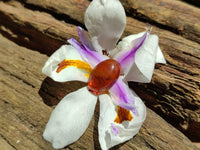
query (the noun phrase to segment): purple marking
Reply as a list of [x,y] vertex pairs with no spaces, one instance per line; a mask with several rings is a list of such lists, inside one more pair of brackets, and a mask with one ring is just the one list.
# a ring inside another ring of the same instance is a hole
[[132,63],[134,60],[135,55],[137,51],[143,44],[147,36],[147,33],[149,32],[146,31],[143,36],[140,37],[132,41],[132,44],[133,46],[131,50],[126,51],[117,57],[116,60],[120,63],[122,71],[123,72],[132,65]]
[[137,111],[135,106],[134,97],[133,93],[131,91],[127,85],[123,82],[121,78],[119,78],[111,88],[109,91],[110,91],[110,93],[114,99],[114,102],[119,106],[125,109],[129,110],[135,114],[136,115],[137,115]]
[[116,136],[119,132],[119,130],[115,127],[113,123],[111,123],[112,130],[114,135]]
[[89,50],[95,51],[95,49],[92,44],[85,30],[79,26],[78,25],[77,29],[79,37],[81,41],[81,42],[86,49]]
[[100,63],[102,61],[108,58],[107,57],[107,56],[102,55],[95,51],[89,50],[88,50],[77,41],[76,39],[72,38],[68,40],[69,43],[77,49],[79,53],[86,62],[87,62],[93,67]]

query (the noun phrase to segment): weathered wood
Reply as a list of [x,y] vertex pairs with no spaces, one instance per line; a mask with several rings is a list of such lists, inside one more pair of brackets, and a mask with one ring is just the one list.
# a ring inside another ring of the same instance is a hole
[[[47,77],[40,72],[44,63],[48,57],[35,51],[19,46],[0,35],[0,113],[0,140],[1,148],[6,148],[3,150],[10,150],[14,149],[20,150],[31,149],[36,150],[40,149],[49,150],[53,149],[50,144],[42,139],[42,132],[53,108],[45,104],[42,98],[39,94],[39,90],[47,91],[46,94],[53,98],[50,100],[55,102],[61,99],[66,94],[84,85],[84,84],[76,82],[66,83],[56,83],[49,79],[44,79]],[[139,134],[128,142],[114,148],[112,149],[122,149],[120,150],[129,149],[138,150],[142,149],[149,150],[154,149],[167,150],[171,149],[172,150],[180,149],[187,150],[197,150],[198,148],[193,145],[190,140],[152,111],[148,109],[147,118]],[[100,149],[98,139],[97,127],[99,111],[99,105],[97,105],[94,116],[85,134],[76,142],[65,149]],[[61,92],[60,96],[56,95]],[[67,90],[63,90],[64,87]]]
[[180,1],[174,0],[145,0],[141,1],[135,0],[124,0],[122,2],[128,14],[129,15],[135,17],[144,21],[146,21],[161,27],[162,28],[170,30],[175,32],[181,35],[186,38],[197,42],[200,43],[200,9],[197,8]]
[[[121,1],[125,8],[128,15],[149,23],[171,30],[183,36],[184,37],[197,42],[200,43],[200,19],[199,21],[200,15],[200,9],[180,1],[174,0],[145,0],[141,1],[135,0],[123,0]],[[40,0],[19,0],[27,5],[41,8],[46,11],[52,11],[57,14],[62,14],[66,16],[66,22],[70,18],[79,22],[83,23],[84,13],[85,10],[89,4],[87,0],[80,1],[76,0],[70,1],[53,1],[43,0],[42,4]]]
[[[145,24],[139,20],[146,21],[155,25],[152,32],[160,36],[160,45],[167,60],[167,65],[156,65],[156,67],[151,84],[142,84],[130,83],[130,85],[140,96],[145,101],[146,105],[154,110],[191,138],[191,139],[200,141],[200,92],[199,88],[200,84],[200,75],[199,60],[200,56],[199,34],[199,9],[188,5],[182,2],[172,1],[151,1],[122,1],[129,16],[136,16],[138,20],[136,20],[131,17],[127,17],[127,26],[123,36],[129,35],[133,33],[137,33],[144,30]],[[73,0],[66,1],[32,0],[21,0],[20,3],[16,1],[0,2],[0,33],[9,39],[20,45],[24,46],[30,49],[36,50],[49,55],[53,52],[68,39],[72,37],[78,38],[76,30],[76,25],[83,25],[83,18],[84,12],[90,2],[86,0],[81,1]],[[56,104],[66,93],[65,89],[70,92],[84,85],[83,83],[54,84],[50,79],[45,79],[40,90],[40,95],[44,98],[44,102],[49,105]],[[40,70],[36,70],[40,73],[32,78],[33,70],[26,71],[24,68],[22,72],[17,69],[18,65],[9,66],[1,63],[1,74],[10,75],[6,69],[12,68],[10,72],[14,75],[14,81],[19,78],[21,82],[28,84],[34,88],[38,86],[44,78],[40,80],[36,79],[41,77]],[[23,56],[21,62],[27,70],[33,67],[33,62],[25,64]],[[182,36],[176,34],[178,29],[181,29]],[[7,138],[0,139],[0,143],[5,143]],[[7,91],[17,88],[20,92],[19,87],[15,86]],[[35,93],[30,93],[31,97],[35,97]],[[44,65],[44,57],[42,62],[40,68]],[[58,86],[54,89],[49,85]],[[20,95],[10,97],[25,97]],[[33,57],[27,57],[32,61]],[[9,81],[11,80],[8,76],[6,79]],[[184,27],[184,31],[180,28],[177,27]],[[187,13],[182,12],[187,9]],[[166,15],[162,12],[168,12]],[[7,92],[8,95],[13,92]],[[39,105],[38,107],[33,110],[39,109]],[[178,24],[176,18],[178,16]],[[192,26],[190,22],[194,22]],[[68,87],[72,84],[72,88]],[[33,89],[25,89],[28,91]],[[4,44],[4,49],[7,49]],[[16,53],[12,52],[13,56]],[[15,61],[8,60],[14,63]],[[193,41],[186,39],[193,39]],[[25,114],[28,116],[31,114]],[[12,72],[13,67],[14,71]]]
[[[151,108],[161,115],[167,120],[194,140],[200,139],[200,132],[200,93],[199,89],[200,81],[200,68],[199,70],[200,46],[198,43],[185,39],[185,38],[171,32],[154,26],[153,29],[153,33],[157,34],[160,38],[160,45],[163,51],[167,61],[167,65],[156,65],[155,72],[151,84],[136,84],[130,83],[130,85],[140,96],[146,102],[147,106]],[[25,4],[26,8],[16,1],[11,1],[7,3],[0,2],[0,16],[2,20],[0,22],[1,26],[0,31],[3,35],[19,44],[32,49],[36,49],[41,52],[49,55],[54,51],[68,39],[74,37],[78,39],[75,25],[70,24],[71,19],[66,23],[58,20],[63,20],[67,21],[66,16],[72,18],[78,22],[83,23],[83,21],[78,19],[77,15],[72,15],[71,12],[79,12],[81,17],[89,3],[84,1],[63,1],[63,3],[56,1],[49,2],[45,0],[40,4],[38,0],[27,0]],[[127,17],[127,26],[123,35],[124,36],[139,32],[144,30],[145,23],[141,22],[130,17]],[[54,18],[57,17],[54,13],[59,14],[66,14],[62,17]],[[53,13],[53,16],[52,15],[47,13]],[[59,7],[66,7],[62,9]],[[39,12],[41,11],[47,11],[45,12]],[[77,7],[74,6],[76,3]]]
[[77,32],[73,32],[76,30],[76,27],[66,23],[57,20],[49,14],[45,13],[42,13],[38,11],[32,11],[23,7],[19,2],[13,1],[9,1],[9,5],[3,2],[0,2],[0,16],[1,20],[0,22],[1,28],[0,26],[0,31],[3,35],[19,44],[32,49],[36,49],[43,53],[50,55],[63,44],[66,43],[66,40],[72,37],[76,37],[78,36]]
[[27,7],[38,9],[42,11],[46,11],[59,18],[59,17],[66,22],[72,23],[76,25],[83,23],[84,19],[84,13],[90,2],[87,0],[68,0],[70,1],[63,0],[55,1],[43,0],[42,2],[39,0],[17,0],[23,3]]

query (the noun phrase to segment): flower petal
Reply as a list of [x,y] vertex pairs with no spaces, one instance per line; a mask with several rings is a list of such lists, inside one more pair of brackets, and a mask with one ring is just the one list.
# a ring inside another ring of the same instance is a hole
[[[125,78],[127,81],[146,82],[150,82],[151,80],[155,64],[157,55],[158,55],[159,59],[161,57],[157,54],[158,46],[158,36],[154,35],[148,35],[145,40],[143,44],[137,51],[135,55],[134,63],[133,64],[128,72],[125,71]],[[132,41],[136,39],[145,33],[140,33],[136,35],[132,35],[125,38],[119,43],[119,47],[117,49],[129,50],[132,45]],[[116,51],[117,53],[117,50]]]
[[127,81],[131,81],[142,82],[146,83],[150,82],[152,77],[156,60],[156,56],[158,47],[158,36],[154,35],[149,35],[142,46],[137,52],[135,56],[135,61],[130,70],[126,76],[127,77],[125,77]]
[[166,61],[162,52],[159,46],[158,47],[156,57],[156,63],[161,63],[166,64]]
[[82,56],[83,59],[93,67],[95,67],[97,64],[106,59],[108,59],[108,57],[97,52],[96,51],[88,50],[79,43],[76,39],[72,38],[67,41],[76,48],[81,56]]
[[102,52],[102,50],[110,50],[114,48],[117,42],[121,36],[124,30],[126,22],[126,17],[124,9],[119,0],[93,0],[87,9],[85,15],[85,24],[90,34],[93,45],[97,51]]
[[85,30],[79,26],[77,28],[80,40],[81,40],[81,42],[86,49],[89,50],[95,51],[95,49],[92,44]]
[[[138,115],[137,116],[133,114],[133,119],[129,122],[130,121],[125,121],[121,124],[114,123],[115,118],[117,114],[116,110],[116,106],[113,103],[110,96],[108,95],[101,95],[99,96],[100,104],[100,114],[98,126],[99,137],[99,141],[102,149],[105,150],[124,142],[132,138],[138,133],[146,116],[146,108],[145,106],[139,97],[134,93],[133,93],[135,101],[135,107],[136,105],[138,111]],[[115,131],[112,130],[114,129]]]
[[92,117],[94,112],[95,106],[97,101],[97,97],[92,94],[88,91],[87,87],[86,87],[79,89],[79,90],[69,94],[63,98],[53,111],[49,120],[46,126],[46,128],[43,134],[44,139],[52,143],[53,147],[57,149],[62,148],[78,140],[83,134],[87,128]]
[[58,64],[62,62],[64,60],[79,60],[84,62],[80,55],[74,47],[70,45],[63,45],[56,51],[52,54],[46,62],[42,70],[43,73],[48,76],[54,80],[59,82],[63,82],[75,80],[87,82],[88,79],[87,76],[84,75],[88,73],[85,71],[76,67],[68,67],[58,73],[56,71],[58,67]]
[[137,109],[136,111],[134,97],[131,90],[129,88],[122,80],[122,77],[120,77],[110,89],[109,91],[113,100],[113,102],[117,104],[119,106],[128,110],[132,111],[133,113],[137,114]]
[[[145,40],[147,36],[148,31],[147,33],[147,31],[143,33],[143,35],[131,41],[129,46],[130,48],[131,49],[121,51],[114,56],[114,59],[118,61],[120,64],[122,73],[124,74],[128,74],[127,73],[130,69],[130,68],[132,65],[134,61],[135,57],[135,55],[138,49],[141,47]],[[141,34],[139,34],[134,37],[136,37]],[[124,48],[122,47],[121,47],[122,49]]]

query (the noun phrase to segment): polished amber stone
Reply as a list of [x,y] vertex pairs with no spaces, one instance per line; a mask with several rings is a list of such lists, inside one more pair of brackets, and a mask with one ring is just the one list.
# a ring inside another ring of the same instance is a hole
[[115,82],[118,78],[120,76],[121,70],[120,64],[115,60],[111,59],[108,59],[98,64],[92,71],[89,78],[88,83],[88,87],[93,93],[97,95],[103,93],[109,89]]

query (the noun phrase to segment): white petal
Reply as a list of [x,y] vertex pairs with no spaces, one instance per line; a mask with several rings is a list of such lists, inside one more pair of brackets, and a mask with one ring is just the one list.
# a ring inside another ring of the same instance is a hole
[[127,74],[129,71],[134,62],[136,53],[141,47],[144,43],[145,39],[146,40],[148,33],[147,29],[146,32],[140,37],[131,41],[131,43],[129,45],[131,48],[127,50],[123,50],[123,46],[122,49],[122,50],[117,53],[113,58],[118,61],[121,67],[121,70],[122,74],[127,75]]
[[47,141],[51,142],[54,148],[59,149],[57,148],[62,148],[78,140],[83,134],[87,128],[92,117],[94,112],[95,106],[97,101],[97,97],[92,94],[88,91],[87,87],[84,87],[75,92],[69,94],[63,98],[53,111],[49,120],[46,126],[43,136]]
[[72,46],[70,45],[64,45],[62,46],[50,56],[42,70],[43,73],[48,76],[54,80],[59,82],[63,82],[75,80],[87,82],[88,79],[86,75],[88,73],[83,70],[79,69],[75,67],[68,67],[58,73],[56,71],[58,67],[58,64],[62,62],[64,59],[75,60],[80,60],[84,62],[77,50]]
[[[156,63],[156,59],[158,47],[158,36],[154,35],[148,35],[148,36],[141,47],[137,51],[135,55],[135,59],[133,64],[131,68],[128,73],[127,73],[125,78],[127,81],[146,82],[150,82],[151,80],[154,69],[155,63]],[[144,32],[138,34],[129,36],[123,39],[122,43],[121,41],[119,47],[123,48],[123,50],[125,50],[129,49],[131,45],[131,41],[132,41],[142,35]]]
[[131,48],[135,45],[132,45],[134,40],[139,38],[143,36],[145,33],[146,32],[139,32],[141,33],[131,35],[123,38],[122,41],[120,41],[116,48],[112,50],[110,54],[112,58],[114,58],[120,53],[122,53],[122,51],[127,51],[131,49],[133,49]]
[[85,16],[85,24],[90,34],[93,45],[97,51],[101,52],[103,50],[112,50],[121,36],[124,30],[126,22],[126,17],[124,9],[119,0],[93,0],[86,11]]
[[[118,124],[114,123],[114,121],[117,115],[117,110],[115,105],[113,104],[111,99],[109,95],[101,95],[100,98],[100,116],[98,125],[99,135],[99,141],[102,149],[105,150],[110,148],[114,146],[124,142],[130,139],[138,133],[141,126],[146,117],[146,108],[145,106],[139,97],[134,93],[133,93],[135,97],[135,104],[138,110],[138,116],[136,116],[133,114],[132,113],[133,117],[132,121],[125,121],[121,124]],[[119,131],[117,135],[114,134],[113,131],[112,125],[114,125],[117,130]]]
[[111,137],[108,131],[109,130],[110,132],[110,127],[112,122],[113,123],[116,116],[117,116],[116,107],[113,103],[109,95],[105,94],[106,95],[101,95],[99,96],[100,104],[100,113],[98,125],[99,141],[102,149],[105,150],[111,147],[112,147],[111,141]]
[[[127,81],[146,82],[150,82],[153,74],[155,63],[156,56],[158,45],[158,36],[154,35],[149,35],[145,41],[143,45],[136,53],[135,57],[135,61],[131,69],[127,75],[126,78]],[[139,69],[136,69],[137,68]]]
[[159,46],[158,47],[156,57],[156,63],[161,63],[166,64],[166,61],[162,52]]

